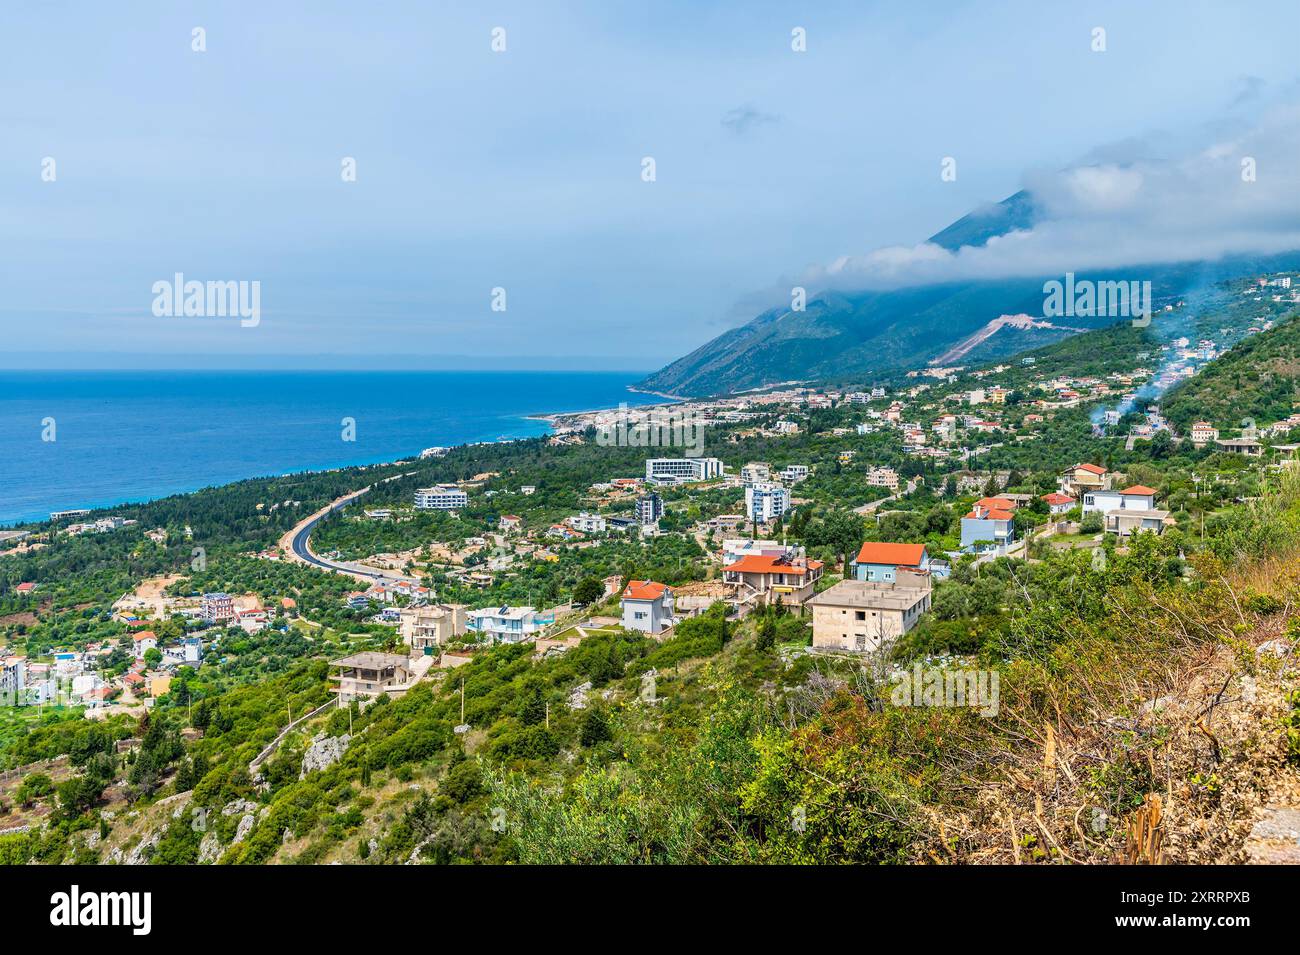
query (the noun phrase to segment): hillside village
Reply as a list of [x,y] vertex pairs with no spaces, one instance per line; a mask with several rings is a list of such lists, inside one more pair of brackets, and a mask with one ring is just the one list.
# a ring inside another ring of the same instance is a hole
[[[471,802],[542,798],[497,769],[571,774],[615,760],[611,740],[656,749],[639,735],[652,722],[664,733],[717,698],[703,667],[732,666],[732,679],[803,708],[811,690],[920,666],[1012,658],[1035,599],[1088,575],[1113,575],[1113,586],[1188,586],[1202,565],[1257,546],[1247,516],[1290,478],[1300,443],[1300,406],[1274,420],[1225,420],[1178,406],[1180,389],[1245,341],[1289,331],[1296,293],[1284,274],[1247,282],[1237,295],[1253,312],[1211,339],[1123,325],[1087,333],[989,366],[919,368],[851,386],[797,384],[710,400],[555,416],[549,436],[526,441],[429,450],[413,462],[345,470],[296,485],[285,478],[96,515],[65,511],[0,541],[1,698],[8,714],[0,757],[13,772],[0,790],[0,839],[23,836],[26,857],[146,861],[172,851],[185,861],[397,860],[442,837],[394,835],[393,812],[418,829],[413,811],[470,828],[439,850],[445,860],[519,851],[460,815]],[[388,823],[359,801],[336,819],[313,809],[276,822],[287,794],[325,779],[350,787],[386,768]],[[165,826],[140,830],[156,801],[184,797],[230,813],[229,825],[194,840]],[[214,522],[209,508],[241,515]]]

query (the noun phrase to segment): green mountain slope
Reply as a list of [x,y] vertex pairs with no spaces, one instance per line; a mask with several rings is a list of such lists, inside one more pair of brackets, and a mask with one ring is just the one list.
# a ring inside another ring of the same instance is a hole
[[1195,421],[1206,420],[1221,428],[1238,429],[1246,418],[1252,419],[1262,426],[1287,417],[1300,406],[1300,321],[1293,317],[1271,329],[1247,338],[1208,366],[1197,376],[1179,384],[1168,392],[1161,401],[1162,412],[1183,433]]
[[[640,388],[688,397],[734,392],[783,382],[857,378],[865,380],[935,360],[1003,315],[1043,316],[1043,281],[1049,276],[955,283],[883,291],[829,292],[812,296],[802,313],[783,305],[763,313],[744,326],[731,329],[645,379]],[[1151,281],[1156,307],[1186,298],[1229,278],[1292,267],[1298,257],[1293,254],[1268,258],[1246,257],[1220,261],[1137,266],[1094,274],[1079,272],[1078,279]],[[1031,197],[1022,191],[990,209],[967,215],[929,240],[950,249],[984,244],[992,237],[1032,226],[1038,213]],[[1048,344],[1074,332],[1112,324],[1114,317],[1075,318],[1053,322],[1067,328],[1000,328],[960,360],[964,364],[986,361]]]

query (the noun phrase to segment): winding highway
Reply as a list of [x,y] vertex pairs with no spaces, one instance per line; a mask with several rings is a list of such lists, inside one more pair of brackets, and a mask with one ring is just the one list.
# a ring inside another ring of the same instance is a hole
[[[371,485],[334,500],[331,504],[309,516],[284,535],[280,541],[281,552],[299,561],[329,571],[348,575],[363,582],[386,581],[394,582],[403,581],[418,583],[418,579],[404,575],[396,571],[389,571],[358,563],[327,560],[315,554],[310,548],[310,535],[318,523],[327,516],[347,506],[371,490]],[[380,484],[409,475],[402,474],[384,479]]]

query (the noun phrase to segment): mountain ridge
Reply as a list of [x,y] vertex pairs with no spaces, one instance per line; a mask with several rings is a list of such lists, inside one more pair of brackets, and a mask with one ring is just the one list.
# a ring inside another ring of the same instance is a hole
[[[687,397],[699,397],[750,390],[784,382],[875,377],[935,361],[1001,317],[1012,315],[1042,316],[1044,303],[1043,282],[1052,275],[929,284],[881,291],[827,291],[811,296],[801,312],[784,305],[764,311],[749,322],[726,331],[637,383],[638,389]],[[1269,256],[1241,256],[1210,262],[1196,261],[1077,272],[1077,280],[1116,281],[1150,281],[1155,304],[1168,303],[1223,279],[1293,266],[1300,258],[1295,252]],[[990,239],[1035,225],[1043,213],[1031,194],[1021,190],[994,206],[972,212],[931,236],[929,241],[950,251],[986,244]],[[1069,329],[1036,327],[995,330],[962,357],[984,360],[1007,356],[1114,322],[1114,316],[1071,317]]]

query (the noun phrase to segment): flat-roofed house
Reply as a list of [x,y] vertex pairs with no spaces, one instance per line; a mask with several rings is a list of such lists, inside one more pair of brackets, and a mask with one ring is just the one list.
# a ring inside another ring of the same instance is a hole
[[1232,439],[1221,439],[1215,440],[1214,444],[1219,451],[1230,453],[1238,453],[1247,456],[1257,457],[1263,455],[1263,446],[1256,440],[1248,438],[1234,438]]
[[330,676],[340,682],[335,689],[341,706],[345,706],[354,700],[372,699],[385,694],[398,695],[405,691],[411,678],[410,661],[405,655],[370,651],[364,651],[331,662],[331,667],[339,667],[339,672]]
[[1201,448],[1209,443],[1218,440],[1220,432],[1210,422],[1198,421],[1191,426],[1190,437],[1194,447]]
[[920,571],[929,571],[930,560],[925,544],[867,542],[862,545],[854,563],[854,575],[858,580],[874,582],[893,583],[899,569],[904,568]]
[[533,638],[556,620],[554,613],[543,613],[530,606],[506,606],[469,610],[467,616],[467,630],[492,642],[505,643],[516,643]]
[[209,624],[218,625],[232,620],[236,617],[233,599],[230,595],[223,592],[212,592],[202,594],[200,609],[200,615]]
[[930,606],[932,588],[929,574],[900,569],[895,582],[887,583],[858,580],[842,581],[807,601],[812,612],[813,648],[858,652],[875,651],[912,629]]
[[26,685],[26,657],[12,656],[10,657],[0,657],[0,706],[14,706],[20,702]]
[[435,604],[403,608],[399,611],[400,631],[403,642],[410,646],[412,654],[434,655],[437,648],[452,642],[467,632],[467,621],[466,606],[457,604]]

